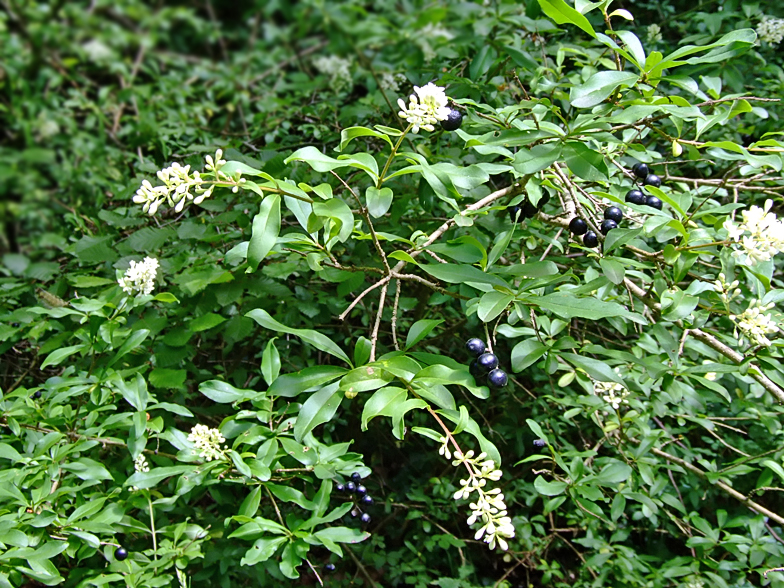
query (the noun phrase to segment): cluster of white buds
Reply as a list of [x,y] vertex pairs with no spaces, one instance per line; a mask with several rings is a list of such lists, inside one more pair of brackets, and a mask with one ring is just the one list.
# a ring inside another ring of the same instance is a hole
[[784,223],[777,218],[770,210],[773,204],[773,200],[767,200],[763,208],[753,206],[742,212],[742,222],[736,225],[729,217],[723,224],[723,228],[727,230],[729,238],[739,244],[740,248],[733,251],[733,256],[743,258],[744,262],[754,264],[761,261],[768,261],[775,255],[784,250]]
[[223,457],[224,448],[221,447],[221,443],[225,443],[225,439],[218,429],[212,429],[204,425],[195,425],[192,429],[187,439],[194,444],[195,448],[199,451],[199,455],[208,461],[221,458]]
[[[504,496],[499,489],[484,490],[488,480],[497,481],[501,478],[502,472],[496,466],[493,460],[487,459],[487,455],[484,451],[474,458],[474,451],[470,450],[465,454],[455,450],[455,459],[451,464],[457,466],[464,465],[467,469],[470,478],[460,481],[461,488],[454,495],[455,500],[468,499],[474,492],[476,496],[475,502],[470,503],[471,514],[466,522],[471,526],[480,521],[481,526],[475,533],[475,540],[484,539],[491,550],[497,546],[505,551],[509,548],[506,540],[515,537],[515,529],[507,512],[507,508],[504,502]],[[446,450],[447,458],[450,451]]]
[[[134,468],[135,472],[149,472],[150,470],[149,466],[144,454],[140,454],[134,461]],[[140,489],[135,486],[131,486],[131,491],[137,491]]]
[[142,262],[131,261],[130,266],[118,280],[118,285],[128,294],[140,294],[147,295],[151,293],[155,286],[155,280],[159,263],[155,258],[146,257]]
[[[143,205],[143,211],[151,215],[155,214],[162,203],[166,202],[169,206],[173,206],[176,212],[181,212],[187,203],[191,202],[198,205],[211,196],[215,185],[215,181],[224,181],[234,183],[233,179],[220,171],[221,167],[227,163],[223,158],[222,149],[217,149],[214,159],[210,154],[205,157],[205,169],[214,174],[214,181],[206,181],[198,171],[191,171],[189,165],[183,166],[175,162],[168,167],[157,172],[157,176],[163,185],[153,186],[148,180],[144,180],[133,198],[134,203]],[[238,189],[236,182],[232,190],[236,193]],[[238,183],[243,183],[245,179],[240,179]]]
[[778,333],[780,328],[776,320],[766,313],[776,306],[773,302],[763,306],[759,301],[752,299],[748,308],[741,315],[730,315],[729,318],[734,322],[736,327],[734,334],[739,343],[743,343],[744,338],[748,338],[753,344],[767,347],[772,344],[767,335]]
[[406,82],[406,77],[402,74],[382,73],[379,77],[379,85],[383,91],[397,92],[401,83]]
[[351,61],[337,56],[324,56],[314,59],[313,64],[319,72],[330,77],[330,83],[335,91],[339,91],[345,88],[351,88],[353,84],[351,73]]
[[431,82],[423,87],[414,86],[415,93],[410,96],[408,106],[402,99],[398,99],[398,104],[401,109],[398,115],[412,125],[412,133],[417,134],[420,128],[431,132],[435,130],[434,124],[440,121],[446,120],[449,114],[448,101],[444,88],[437,86]]
[[725,304],[729,304],[734,299],[741,295],[741,291],[739,287],[739,281],[735,280],[731,283],[726,283],[726,277],[724,273],[720,273],[717,280],[714,283],[714,290],[718,293]]
[[661,41],[662,37],[661,27],[658,24],[654,23],[647,27],[646,36],[647,34],[647,41],[651,43]]
[[628,398],[630,392],[620,384],[616,382],[606,382],[594,381],[594,394],[600,397],[611,406],[613,410],[618,410],[622,404],[628,404],[627,396]]
[[774,18],[766,15],[762,17],[756,31],[760,39],[772,45],[778,45],[784,38],[784,19]]

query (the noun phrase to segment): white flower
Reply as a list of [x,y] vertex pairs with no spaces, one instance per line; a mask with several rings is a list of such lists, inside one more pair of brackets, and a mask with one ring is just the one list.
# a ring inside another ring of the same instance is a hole
[[398,115],[413,126],[412,131],[415,135],[421,128],[431,132],[435,130],[434,124],[447,118],[450,111],[447,105],[448,101],[444,88],[437,86],[431,82],[423,87],[414,86],[415,93],[410,96],[408,106],[402,99],[398,99],[398,104],[401,109]]
[[766,15],[762,17],[756,31],[760,39],[765,42],[774,45],[778,45],[784,38],[784,19],[773,18]]
[[381,73],[379,80],[379,85],[383,91],[397,92],[401,83],[406,82],[406,77],[402,74]]
[[764,305],[753,299],[747,309],[740,315],[730,315],[729,317],[736,325],[734,335],[741,344],[746,337],[755,345],[770,346],[771,342],[767,335],[780,332],[780,328],[777,322],[772,317],[765,313],[776,306],[772,303]]
[[[628,404],[627,398],[630,393],[625,387],[618,383],[614,382],[604,382],[594,381],[594,394],[600,397],[611,406],[613,410],[618,410],[622,404]],[[616,372],[620,371],[616,368]]]
[[136,472],[149,472],[150,470],[149,466],[145,457],[144,454],[140,454],[134,461],[134,467]]
[[755,264],[761,261],[768,261],[775,255],[784,250],[784,223],[777,218],[770,210],[773,204],[773,200],[767,200],[763,208],[753,206],[742,212],[742,220],[738,225],[730,219],[725,220],[723,228],[728,231],[728,238],[741,246],[733,252],[733,256],[740,258],[745,263]]
[[[715,381],[717,378],[717,373],[713,372],[706,372],[703,377],[708,380],[711,381]],[[714,363],[710,360],[705,359],[702,363],[704,365]]]
[[208,461],[223,457],[223,449],[220,444],[226,441],[218,429],[212,429],[204,425],[195,425],[188,437],[188,441],[193,443],[196,449],[200,451],[200,456]]
[[140,294],[147,295],[151,293],[155,286],[155,281],[157,270],[159,263],[157,259],[147,257],[141,262],[131,261],[129,267],[118,281],[118,285],[128,294]]
[[324,56],[314,59],[313,64],[319,72],[330,77],[330,82],[336,92],[346,88],[351,88],[353,84],[350,68],[352,63],[348,60],[334,55],[332,56]]

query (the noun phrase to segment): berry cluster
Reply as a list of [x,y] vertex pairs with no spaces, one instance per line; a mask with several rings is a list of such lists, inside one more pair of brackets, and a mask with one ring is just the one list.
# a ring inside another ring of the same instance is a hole
[[[570,221],[569,228],[574,235],[583,235],[583,244],[587,247],[592,248],[598,246],[598,238],[595,232],[588,229],[588,225],[586,221],[576,216]],[[600,226],[600,230],[605,236],[611,230],[617,228],[623,217],[623,213],[619,207],[611,206],[604,210],[604,219]]]
[[[352,498],[356,497],[357,502],[362,505],[368,506],[373,504],[374,500],[367,492],[367,488],[359,482],[361,481],[361,476],[357,471],[351,475],[351,481],[344,484],[338,483],[335,487],[336,491],[343,493],[344,492],[352,495]],[[371,520],[369,513],[362,513],[360,519],[363,523],[368,524]],[[351,516],[356,517],[361,512],[356,505],[351,511]]]
[[510,219],[513,223],[523,219],[534,217],[550,200],[550,194],[544,194],[540,199],[536,206],[526,199],[518,205],[508,206],[507,209]]
[[496,355],[486,351],[486,346],[485,342],[477,338],[471,338],[466,343],[466,348],[476,359],[470,364],[469,369],[472,376],[478,381],[485,375],[488,385],[497,388],[503,388],[508,382],[508,376],[503,370],[499,368],[499,361]]
[[[627,193],[625,199],[626,202],[638,205],[646,205],[661,211],[663,205],[660,199],[652,195],[648,195],[638,188],[634,188]],[[659,188],[663,182],[660,177],[651,173],[648,164],[639,162],[633,165],[632,170],[636,177],[642,181],[643,185]]]

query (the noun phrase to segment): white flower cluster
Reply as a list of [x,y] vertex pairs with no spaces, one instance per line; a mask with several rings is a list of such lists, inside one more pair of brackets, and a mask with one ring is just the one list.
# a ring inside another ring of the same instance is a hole
[[772,45],[778,45],[784,38],[784,19],[774,18],[767,16],[763,16],[756,30],[757,33],[760,39]]
[[118,281],[118,285],[128,294],[140,294],[147,295],[151,293],[155,286],[155,279],[159,263],[156,258],[146,257],[142,262],[131,261],[130,266]]
[[594,392],[597,396],[601,396],[603,400],[611,406],[613,410],[618,410],[622,404],[628,404],[629,391],[620,384],[615,382],[604,382],[594,381]]
[[134,461],[134,467],[136,472],[149,472],[150,470],[148,463],[144,454],[140,454]]
[[434,124],[447,118],[450,111],[447,105],[448,101],[444,88],[437,86],[431,82],[423,87],[414,86],[415,93],[410,95],[408,106],[402,99],[398,99],[398,104],[401,109],[398,115],[413,126],[412,131],[415,135],[421,128],[433,132]]
[[208,461],[221,458],[223,455],[223,449],[220,444],[226,441],[218,429],[212,429],[204,425],[195,425],[188,437],[188,441],[192,442],[200,452],[200,456]]
[[353,84],[350,68],[352,62],[348,60],[334,55],[332,56],[324,56],[314,59],[313,64],[320,73],[330,77],[330,81],[335,91],[339,91],[345,88],[351,88]]
[[728,284],[726,281],[726,277],[724,273],[720,273],[717,280],[714,283],[714,289],[720,296],[723,302],[728,305],[734,299],[741,295],[738,279]]
[[729,217],[722,226],[729,232],[729,238],[739,244],[741,248],[733,251],[733,256],[743,258],[744,262],[754,264],[761,261],[768,261],[775,255],[784,250],[784,223],[777,218],[770,210],[773,204],[773,200],[767,200],[763,208],[753,206],[742,212],[742,222],[736,225]]
[[422,51],[425,62],[429,62],[436,58],[437,54],[429,41],[440,42],[444,40],[450,40],[454,38],[454,34],[443,27],[433,23],[428,23],[425,27],[415,32],[414,41],[419,46]]
[[651,43],[663,40],[662,39],[661,27],[658,24],[654,23],[647,27],[647,41]]
[[[174,206],[177,213],[181,212],[187,202],[191,201],[195,204],[199,204],[212,195],[215,183],[210,183],[209,187],[204,187],[205,181],[197,171],[190,172],[190,165],[182,166],[175,161],[171,166],[157,172],[157,176],[163,185],[153,186],[148,180],[144,180],[133,198],[134,203],[143,205],[143,211],[151,215],[155,214],[162,203],[167,202],[169,206]],[[214,160],[210,154],[205,157],[206,169],[215,173],[216,179],[231,181],[226,175],[220,173],[221,166],[225,165],[226,161],[222,159],[222,149],[217,149]],[[232,191],[236,192],[238,188],[235,186]],[[195,191],[195,196],[190,191]]]
[[744,338],[748,338],[754,345],[770,346],[771,342],[767,335],[778,333],[780,330],[778,323],[769,315],[765,313],[775,307],[775,303],[770,303],[766,305],[762,305],[759,301],[752,299],[748,308],[741,315],[730,315],[729,317],[736,325],[734,335],[741,344]]
[[382,73],[379,78],[379,85],[383,91],[397,92],[401,83],[406,82],[406,77],[402,74]]
[[499,489],[484,490],[488,480],[497,481],[501,478],[502,472],[497,469],[493,460],[486,459],[487,455],[484,451],[474,458],[474,453],[471,449],[464,456],[460,451],[455,452],[455,459],[451,464],[455,466],[465,465],[469,474],[469,478],[460,481],[461,488],[454,495],[455,500],[467,499],[475,491],[476,501],[468,505],[472,512],[467,521],[469,526],[479,522],[483,524],[475,533],[475,540],[483,539],[492,550],[496,546],[505,551],[509,548],[506,540],[515,537],[515,529],[507,512],[507,508],[504,502],[504,496]]

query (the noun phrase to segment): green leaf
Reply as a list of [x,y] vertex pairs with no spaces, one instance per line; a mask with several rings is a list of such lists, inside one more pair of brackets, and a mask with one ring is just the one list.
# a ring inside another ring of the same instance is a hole
[[387,134],[383,132],[375,131],[366,127],[356,126],[343,129],[340,136],[340,142],[337,151],[342,152],[349,143],[354,139],[358,137],[369,136],[383,139],[392,147],[393,145]]
[[578,297],[565,292],[556,292],[545,296],[532,298],[526,301],[527,304],[535,304],[564,318],[569,319],[578,317],[593,320],[598,320],[608,317],[620,316],[641,324],[647,324],[646,320],[639,314],[628,311],[618,303],[602,301],[592,297]]
[[351,361],[343,350],[328,337],[316,331],[307,329],[296,329],[290,328],[280,323],[274,319],[263,309],[255,309],[245,315],[254,320],[264,328],[280,333],[284,333],[294,335],[298,337],[322,351],[340,359],[351,365]]
[[223,323],[227,320],[226,318],[214,313],[208,313],[192,320],[188,326],[189,330],[193,332],[202,332],[215,327]]
[[131,333],[131,334],[116,352],[112,358],[107,364],[111,367],[120,359],[135,349],[149,336],[151,331],[148,329],[137,329]]
[[414,323],[409,330],[406,341],[405,348],[408,349],[412,347],[422,340],[439,325],[444,322],[443,320],[423,319]]
[[559,481],[546,481],[540,474],[534,481],[534,487],[540,495],[547,496],[557,496],[564,493],[569,484]]
[[232,403],[255,399],[260,397],[264,397],[265,393],[246,389],[239,389],[228,383],[218,380],[211,380],[203,382],[199,385],[199,391],[205,396],[218,403]]
[[508,284],[503,280],[494,275],[483,272],[479,269],[470,265],[446,264],[436,263],[438,264],[424,264],[420,266],[425,272],[438,279],[448,283],[487,284],[509,288]]
[[593,75],[583,84],[573,87],[570,92],[570,102],[576,108],[590,108],[601,103],[610,96],[617,87],[622,86],[630,86],[638,82],[639,76],[630,72],[610,71],[602,71]]
[[354,225],[354,217],[348,205],[339,198],[333,198],[329,200],[320,202],[314,202],[313,207],[313,213],[318,216],[330,219],[334,222],[337,233],[333,231],[331,235],[337,236],[339,241],[344,242],[351,236]]
[[477,310],[477,315],[481,321],[486,323],[493,320],[506,310],[509,305],[515,299],[512,294],[495,291],[485,293],[481,298]]
[[609,170],[602,154],[593,150],[583,143],[571,141],[565,144],[563,150],[562,155],[565,160],[568,167],[573,173],[584,180],[593,182],[606,181],[609,176]]
[[394,387],[390,386],[377,390],[366,403],[364,407],[361,419],[361,426],[362,430],[367,430],[367,423],[372,419],[378,416],[392,416],[395,406],[404,402],[407,398],[408,393],[404,388]]
[[281,224],[280,199],[280,194],[269,194],[261,202],[259,213],[254,217],[252,225],[252,233],[247,252],[248,266],[248,271],[252,272],[256,270],[260,263],[269,253],[277,242]]
[[316,366],[314,367],[306,368],[296,373],[279,376],[269,387],[268,392],[269,396],[293,397],[311,388],[319,387],[346,374],[347,370],[338,366]]
[[514,372],[520,372],[540,359],[546,352],[548,348],[537,339],[530,339],[516,344],[511,353],[511,365]]
[[617,372],[604,362],[591,358],[570,353],[561,353],[560,357],[574,366],[583,370],[590,376],[597,380],[607,382],[615,382],[625,386],[625,382]]
[[198,468],[194,466],[179,465],[179,466],[160,467],[151,469],[149,472],[137,472],[125,480],[124,486],[134,486],[141,489],[152,488],[162,481],[171,477],[192,472]]
[[391,189],[387,187],[379,189],[373,186],[367,187],[366,194],[365,194],[368,212],[372,217],[377,218],[382,217],[389,209],[393,201],[393,193]]
[[156,368],[150,372],[148,379],[150,384],[156,388],[175,389],[179,389],[183,388],[187,375],[187,370],[181,369],[176,369]]
[[557,24],[573,24],[578,27],[591,36],[595,38],[596,34],[588,19],[579,12],[564,2],[564,0],[537,0],[543,12]]
[[601,469],[597,477],[597,482],[602,485],[609,486],[616,486],[619,484],[628,480],[632,472],[632,468],[626,464],[619,461],[613,461]]
[[57,349],[47,356],[46,360],[42,364],[40,370],[50,366],[56,366],[72,355],[87,348],[86,343]]
[[344,543],[355,544],[363,541],[369,538],[370,534],[355,528],[341,527],[328,527],[315,532],[314,535],[322,539],[326,538],[334,543]]
[[261,538],[255,541],[254,545],[246,552],[240,563],[243,565],[253,566],[266,561],[273,556],[280,546],[287,541],[287,537],[275,537],[273,538]]
[[335,414],[343,398],[343,394],[336,382],[311,395],[308,399],[302,406],[299,411],[294,428],[294,436],[297,441],[301,443],[303,437],[319,425],[330,421]]
[[429,384],[451,385],[454,384],[462,386],[467,389],[475,396],[482,399],[488,398],[489,394],[489,389],[485,386],[477,386],[473,378],[466,367],[459,369],[454,369],[446,365],[440,364],[434,364],[423,369],[417,374],[412,382],[423,386]]
[[272,338],[267,344],[262,356],[262,363],[261,368],[264,379],[268,386],[272,384],[279,375],[281,366],[280,355],[274,343],[276,338]]

